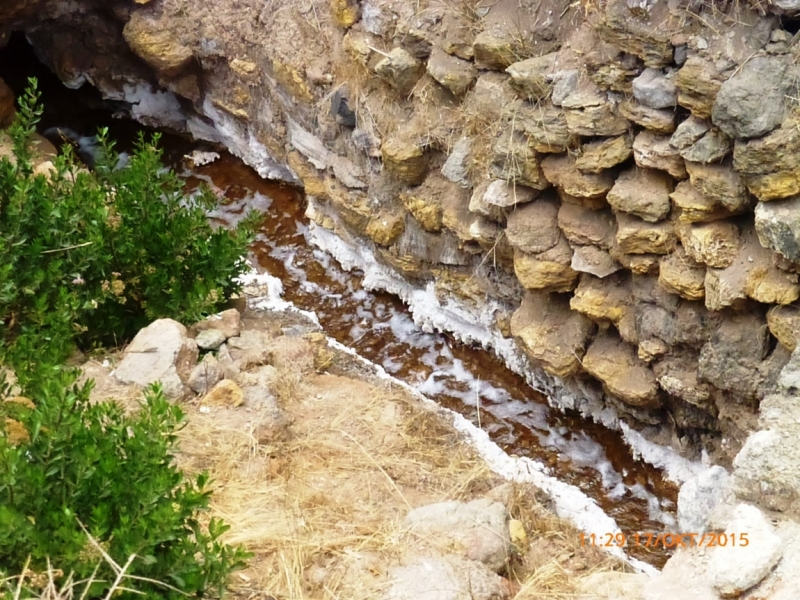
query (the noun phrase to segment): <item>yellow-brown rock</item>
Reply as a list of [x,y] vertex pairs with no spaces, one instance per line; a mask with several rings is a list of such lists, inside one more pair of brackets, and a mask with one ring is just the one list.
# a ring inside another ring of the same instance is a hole
[[665,134],[672,133],[675,129],[676,125],[675,120],[675,111],[667,109],[655,109],[630,101],[624,101],[619,106],[619,111],[622,116],[631,121],[645,128],[659,134]]
[[588,349],[582,361],[583,367],[587,372],[601,381],[605,390],[611,395],[632,406],[646,408],[657,408],[659,404],[659,388],[655,375],[645,362],[638,357],[636,347],[620,339],[612,331],[596,337]]
[[784,272],[771,265],[755,267],[749,271],[745,286],[745,292],[747,296],[760,303],[771,304],[788,305],[800,298],[800,287],[797,281],[797,275]]
[[330,0],[330,9],[335,22],[342,27],[348,28],[355,24],[360,19],[361,13],[360,3],[355,0]]
[[192,50],[180,42],[180,36],[176,32],[166,28],[161,24],[146,17],[141,12],[134,12],[123,30],[123,35],[126,41],[133,51],[152,67],[167,76],[175,75],[189,64],[193,56]]
[[777,306],[770,309],[767,313],[767,321],[770,331],[785,348],[791,352],[794,352],[800,339],[800,307],[793,305]]
[[410,185],[419,185],[425,178],[428,167],[428,162],[422,149],[416,144],[395,138],[384,142],[381,148],[381,153],[384,167],[399,180]]
[[740,213],[749,209],[751,204],[745,187],[740,176],[735,172],[731,166],[723,164],[709,164],[686,162],[685,165],[692,184],[698,191],[715,201],[720,206],[732,213]]
[[628,213],[650,222],[659,222],[668,216],[671,206],[669,194],[672,190],[673,183],[670,177],[661,171],[653,169],[643,169],[639,167],[633,167],[622,172],[607,195],[607,200],[615,211]]
[[383,212],[380,213],[368,223],[365,233],[371,239],[378,245],[386,247],[390,246],[398,240],[404,229],[404,218],[402,213]]
[[554,154],[563,152],[569,147],[576,144],[576,137],[568,129],[566,116],[563,110],[548,103],[543,106],[541,104],[536,106],[523,106],[518,110],[514,119],[516,124],[521,127],[529,138],[533,148],[536,152]]
[[430,232],[439,232],[442,227],[443,211],[441,205],[432,201],[430,198],[423,193],[416,193],[423,190],[413,190],[415,191],[405,192],[400,194],[400,199],[404,206],[417,221],[424,230]]
[[257,70],[257,66],[254,62],[236,58],[229,61],[229,65],[234,72],[245,78],[249,78],[256,74]]
[[575,245],[593,245],[603,248],[609,248],[613,240],[616,224],[613,213],[608,210],[593,210],[577,204],[563,203],[558,210],[557,220],[558,226],[570,242]]
[[579,273],[571,269],[570,265],[548,260],[541,260],[538,255],[527,254],[516,250],[514,256],[514,270],[520,282],[526,289],[537,290],[542,290],[550,292],[567,292],[573,290],[577,284]]
[[678,103],[691,111],[693,115],[702,118],[710,118],[716,96],[724,80],[711,61],[698,56],[691,56],[677,73],[676,80],[676,85],[678,89]]
[[699,263],[705,264],[711,267],[721,269],[730,266],[735,258],[740,248],[739,231],[735,224],[725,221],[715,221],[710,223],[691,224],[687,223],[679,223],[676,228],[678,235],[687,255]]
[[628,283],[629,279],[624,276],[614,275],[602,279],[583,273],[579,284],[570,300],[570,308],[585,315],[596,322],[619,324],[626,315],[633,312],[631,292]]
[[492,158],[491,173],[495,177],[539,190],[549,187],[550,183],[546,178],[540,165],[539,156],[523,132],[510,128],[501,134],[494,144],[492,150],[493,154]]
[[307,82],[298,69],[291,65],[277,59],[272,59],[273,74],[277,82],[284,88],[297,98],[310,102],[313,100],[313,94]]
[[311,196],[321,199],[327,198],[327,190],[324,179],[320,172],[305,158],[298,152],[293,150],[287,154],[287,161],[290,167],[302,182],[305,194]]
[[576,168],[575,159],[568,155],[551,155],[542,160],[541,165],[544,174],[548,181],[562,189],[568,194],[579,197],[592,198],[604,196],[613,186],[614,180],[609,172],[596,173],[583,173]]
[[6,129],[11,123],[16,114],[15,103],[15,98],[12,91],[2,79],[0,79],[0,129]]
[[564,110],[568,132],[575,136],[614,136],[621,135],[627,132],[630,126],[627,119],[615,111],[613,105],[604,102],[599,104]]
[[511,77],[511,86],[524,98],[536,102],[546,97],[552,86],[551,77],[555,70],[558,53],[552,53],[513,63],[505,70]]
[[507,31],[498,27],[479,33],[473,43],[473,52],[476,63],[485,68],[500,70],[504,70],[517,60],[522,50],[520,41],[516,39]]
[[[677,239],[673,224],[667,220],[657,223],[649,223],[624,213],[618,213],[617,218],[618,226],[615,240],[620,251],[625,254],[667,254],[674,249]],[[614,255],[621,263],[621,259]]]
[[588,143],[582,146],[581,153],[576,159],[575,166],[581,171],[592,173],[597,173],[615,166],[627,160],[632,154],[632,139],[628,136],[617,137]]
[[731,212],[725,209],[713,199],[703,194],[688,181],[681,181],[669,197],[680,210],[678,220],[689,223],[700,222],[708,222],[722,219],[731,216]]
[[202,405],[233,408],[244,404],[244,394],[239,385],[232,380],[228,379],[223,379],[216,384],[201,401]]
[[702,300],[705,295],[705,286],[706,268],[702,265],[697,263],[685,254],[681,248],[677,251],[661,259],[659,266],[659,284],[666,290],[689,300]]
[[643,59],[646,66],[656,67],[668,64],[673,60],[673,47],[670,42],[668,18],[669,14],[666,4],[659,5],[646,19],[632,13],[631,3],[624,0],[609,0],[602,4],[601,13],[597,29],[603,40],[628,53],[633,54]]
[[520,307],[513,315],[510,323],[511,333],[518,341],[527,355],[547,372],[558,377],[566,377],[580,371],[580,360],[584,353],[586,345],[595,328],[591,320],[577,312],[570,310],[567,299],[562,296],[527,292]]

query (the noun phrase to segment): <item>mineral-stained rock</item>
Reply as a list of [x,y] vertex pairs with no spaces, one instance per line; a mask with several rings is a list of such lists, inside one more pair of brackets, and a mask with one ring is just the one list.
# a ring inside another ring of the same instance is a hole
[[600,104],[571,109],[566,109],[566,103],[562,104],[565,109],[565,115],[567,123],[567,128],[570,133],[577,136],[617,136],[628,132],[629,124],[626,118],[616,113],[612,105],[606,101]]
[[667,290],[689,300],[702,300],[705,295],[705,280],[706,270],[704,266],[697,263],[680,250],[669,255],[661,260],[659,270],[659,284]]
[[133,51],[152,67],[167,76],[174,76],[191,62],[193,54],[191,49],[181,43],[180,38],[175,32],[167,29],[160,23],[145,16],[144,12],[134,11],[123,30],[123,36]]
[[366,227],[365,234],[377,244],[386,247],[390,246],[396,242],[402,233],[404,228],[404,217],[402,211],[387,211],[379,211],[370,221]]
[[786,97],[791,81],[785,76],[788,64],[783,58],[757,56],[745,62],[737,72],[722,84],[717,94],[712,113],[712,119],[715,125],[731,137],[738,138],[750,138],[762,136],[778,127],[784,118]]
[[330,5],[332,14],[336,23],[343,27],[348,28],[355,24],[361,16],[361,8],[358,2],[354,0],[331,0]]
[[680,150],[680,154],[687,162],[700,163],[720,162],[732,150],[732,144],[730,138],[721,131],[713,127],[695,143],[685,148]]
[[670,178],[660,171],[633,167],[620,174],[611,190],[607,193],[607,200],[614,210],[632,214],[650,222],[657,222],[668,216],[671,207],[669,194],[672,190],[672,182]]
[[674,73],[664,74],[660,69],[648,68],[632,81],[632,91],[636,100],[643,105],[656,109],[674,108],[677,104],[677,88],[674,79]]
[[603,40],[610,43],[628,53],[641,57],[647,66],[656,67],[668,64],[673,60],[673,47],[669,40],[668,28],[665,20],[669,17],[665,6],[659,6],[657,11],[643,19],[631,14],[630,3],[625,0],[611,0],[605,4],[605,11],[598,25],[598,31]]
[[765,201],[790,197],[800,193],[800,112],[788,114],[781,127],[762,137],[745,141],[737,140],[734,146],[734,155],[733,166],[741,176],[748,189],[760,200]]
[[735,224],[725,221],[714,221],[714,222],[698,224],[679,223],[676,229],[682,244],[688,256],[698,262],[716,268],[724,268],[730,266],[740,249],[739,230]]
[[595,324],[583,315],[570,309],[568,300],[561,295],[527,292],[520,307],[514,314],[511,320],[511,333],[517,339],[528,356],[550,374],[560,377],[566,377],[580,371],[580,360],[584,353],[586,345],[595,329]]
[[771,265],[755,267],[749,272],[745,288],[747,296],[759,302],[766,304],[790,304],[800,298],[800,287],[797,282],[797,275],[790,275]]
[[597,173],[615,166],[627,160],[632,154],[632,139],[626,135],[599,141],[590,142],[582,146],[580,155],[576,160],[576,166],[579,170],[592,173]]
[[594,246],[589,245],[587,246],[575,246],[573,249],[573,255],[570,267],[576,271],[582,273],[587,273],[599,278],[604,278],[622,269],[622,267],[610,254],[607,250]]
[[555,246],[562,239],[557,220],[559,212],[559,205],[553,196],[549,195],[523,206],[519,206],[509,214],[505,233],[509,242],[513,247],[526,253],[535,254],[547,251]]
[[644,130],[637,135],[633,144],[634,158],[637,166],[658,169],[665,171],[676,179],[685,179],[687,175],[683,159],[677,150],[670,145],[670,137],[665,135],[658,135],[651,131]]
[[442,226],[442,206],[423,193],[416,193],[417,189],[406,193],[400,193],[400,199],[405,207],[418,222],[425,231],[434,232],[440,231]]
[[559,153],[564,151],[575,143],[576,137],[569,131],[564,111],[549,104],[542,107],[525,107],[518,112],[515,121],[530,138],[535,150],[542,153]]
[[477,73],[472,63],[452,56],[438,48],[434,48],[427,63],[427,72],[437,81],[457,96],[465,94],[475,80]]
[[542,161],[541,166],[548,181],[562,189],[567,193],[574,196],[591,198],[603,196],[610,190],[614,182],[613,177],[607,172],[595,174],[589,173],[583,173],[576,168],[574,158],[568,155],[560,155],[556,156],[550,155]]
[[424,180],[427,173],[428,162],[422,150],[418,145],[395,138],[385,141],[381,148],[381,152],[385,168],[401,181],[410,185],[418,185]]
[[389,52],[384,58],[375,65],[375,71],[384,81],[401,94],[405,94],[411,91],[424,72],[424,65],[418,61],[407,51],[401,47],[396,47]]
[[612,323],[617,326],[627,314],[632,314],[633,310],[630,288],[630,277],[623,275],[615,275],[602,279],[589,275],[584,274],[570,301],[570,308],[583,314],[599,323]]
[[668,109],[656,109],[632,102],[628,101],[624,101],[619,106],[619,111],[622,116],[646,129],[654,131],[655,133],[664,134],[672,133],[675,129],[675,114],[674,110]]
[[523,98],[536,102],[547,96],[552,86],[552,76],[555,72],[558,53],[551,53],[545,55],[528,59],[511,64],[505,71],[511,76],[511,85]]
[[505,69],[515,62],[520,55],[520,42],[513,37],[509,32],[500,28],[494,28],[479,33],[475,38],[473,45],[473,50],[476,63],[485,68],[500,70]]
[[545,177],[540,165],[539,156],[526,137],[521,131],[508,127],[498,138],[492,148],[493,152],[491,170],[492,174],[498,178],[503,179],[538,190],[548,187],[549,183]]
[[680,210],[679,221],[692,223],[697,222],[710,222],[728,217],[733,214],[721,206],[716,200],[705,195],[696,188],[688,181],[683,181],[678,183],[674,191],[670,194],[670,198]]
[[755,211],[755,224],[759,239],[761,244],[779,253],[791,261],[800,262],[800,196],[794,198],[766,203],[762,202],[757,205]]
[[573,290],[577,284],[579,274],[570,267],[571,259],[566,265],[552,260],[541,259],[541,255],[532,255],[515,250],[514,257],[514,270],[520,282],[526,289],[535,290],[542,290],[550,292],[567,292]]
[[564,203],[558,210],[558,225],[571,243],[575,245],[594,245],[607,248],[612,244],[616,224],[613,214],[607,210],[597,211],[588,209],[579,205]]
[[750,208],[750,202],[744,185],[740,177],[729,165],[721,164],[704,164],[687,162],[686,166],[692,185],[705,195],[713,199],[724,208],[733,213],[741,212]]
[[229,379],[223,379],[216,384],[201,401],[203,405],[233,408],[240,406],[244,403],[244,392],[238,384]]
[[678,90],[678,103],[692,111],[693,115],[702,118],[711,118],[712,110],[718,92],[725,78],[719,72],[713,63],[699,56],[691,56],[677,73],[676,82]]
[[618,227],[616,235],[616,242],[622,252],[626,254],[667,254],[674,248],[677,240],[672,222],[649,223],[621,212],[617,217]]
[[785,348],[791,352],[794,352],[800,340],[800,307],[793,305],[787,305],[785,306],[773,306],[767,313],[767,321],[770,331]]
[[587,372],[601,381],[605,390],[610,394],[635,407],[654,408],[659,406],[659,389],[655,375],[645,362],[638,358],[635,347],[625,342],[609,331],[596,337],[588,349],[581,363]]

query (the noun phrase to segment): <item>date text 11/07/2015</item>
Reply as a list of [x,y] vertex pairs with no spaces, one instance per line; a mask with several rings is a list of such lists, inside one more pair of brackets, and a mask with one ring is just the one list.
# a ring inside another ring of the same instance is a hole
[[745,547],[749,545],[750,541],[747,533],[718,533],[714,532],[702,533],[674,533],[670,532],[652,533],[637,533],[629,535],[619,532],[618,533],[594,534],[579,533],[580,546],[613,547],[621,547],[632,546],[673,548],[698,546],[703,547]]

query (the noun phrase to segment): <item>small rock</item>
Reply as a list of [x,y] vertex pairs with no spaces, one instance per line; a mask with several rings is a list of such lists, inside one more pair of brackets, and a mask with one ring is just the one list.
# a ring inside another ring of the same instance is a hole
[[519,55],[520,45],[507,31],[499,29],[491,29],[479,33],[475,38],[473,44],[473,51],[476,63],[480,66],[490,69],[503,70],[510,66]]
[[735,224],[725,221],[715,221],[710,223],[694,224],[680,223],[677,229],[677,233],[688,256],[697,262],[716,268],[725,268],[731,265],[736,257],[740,246],[739,237],[739,231]]
[[490,170],[494,177],[508,181],[512,183],[529,187],[540,191],[550,185],[545,177],[539,163],[539,158],[536,152],[531,149],[529,141],[522,132],[512,128],[507,128],[497,139],[492,148],[492,162]]
[[221,344],[225,342],[227,338],[222,331],[215,329],[209,329],[198,332],[195,341],[200,349],[205,350],[217,350]]
[[757,584],[768,574],[781,558],[782,552],[782,542],[765,517],[756,507],[740,503],[733,511],[733,516],[724,533],[729,537],[736,536],[739,540],[742,534],[747,535],[749,541],[747,545],[729,545],[716,547],[710,557],[708,571],[717,592],[725,598],[736,597]]
[[593,245],[608,249],[613,241],[616,224],[613,214],[608,210],[592,210],[576,204],[564,203],[558,209],[558,226],[572,245]]
[[389,52],[384,58],[375,65],[375,71],[384,81],[401,94],[406,94],[411,91],[424,72],[424,66],[403,48],[397,47]]
[[770,331],[785,348],[791,352],[795,350],[800,340],[800,307],[794,306],[773,306],[767,313],[767,321]]
[[385,168],[399,180],[410,185],[419,185],[424,180],[427,173],[428,163],[423,151],[418,145],[398,139],[389,139],[382,144],[381,152]]
[[684,149],[680,150],[680,154],[686,161],[696,163],[708,163],[720,161],[732,150],[732,144],[730,138],[718,129],[713,128],[704,135],[694,144]]
[[580,155],[576,160],[575,165],[579,170],[592,173],[597,173],[615,166],[630,158],[633,152],[631,139],[627,136],[622,136],[588,143],[582,146]]
[[469,160],[472,144],[470,138],[466,137],[462,137],[456,142],[441,169],[442,175],[452,182],[466,188],[470,187],[469,176]]
[[[612,105],[605,101],[600,104],[565,110],[564,114],[566,119],[568,132],[574,136],[603,137],[617,136],[627,133],[630,125],[627,119],[622,115],[617,113]],[[562,103],[562,107],[567,108],[568,98]]]
[[548,181],[562,189],[567,193],[573,196],[590,198],[603,196],[613,187],[614,180],[611,174],[606,172],[596,174],[592,173],[583,173],[576,168],[575,159],[567,155],[560,155],[556,156],[549,156],[541,162],[541,166]]
[[686,256],[684,252],[678,251],[660,260],[659,277],[659,284],[666,290],[689,300],[702,300],[705,295],[706,270],[704,266],[695,262],[692,258]]
[[552,77],[555,70],[558,53],[553,53],[516,62],[505,70],[511,77],[511,85],[523,98],[536,102],[547,96],[552,86]]
[[800,210],[800,196],[791,199],[768,202],[760,202],[755,208],[755,224],[759,240],[762,245],[779,253],[786,258],[794,262],[800,262]]
[[595,246],[575,246],[573,249],[573,257],[570,265],[573,270],[582,273],[587,273],[599,278],[604,278],[620,270],[622,267],[607,251]]
[[570,252],[569,261],[565,264],[540,258],[542,255],[533,255],[518,251],[514,251],[514,271],[522,286],[531,290],[545,290],[551,292],[567,292],[573,290],[577,284],[579,274],[570,267],[572,257]]
[[659,134],[668,134],[673,132],[676,126],[675,123],[676,116],[674,110],[660,109],[655,109],[628,101],[625,101],[619,104],[619,111],[622,116],[631,121],[647,129]]
[[659,223],[649,223],[624,213],[617,214],[618,227],[615,239],[620,251],[626,254],[667,254],[673,250],[676,244],[677,240],[673,224],[667,221],[663,221]]
[[658,135],[651,131],[645,130],[638,134],[633,143],[634,160],[639,167],[658,169],[665,171],[676,179],[685,179],[687,175],[684,159],[680,156],[679,151],[670,145],[670,137],[665,135]]
[[717,69],[714,63],[699,56],[690,56],[678,72],[675,80],[678,91],[678,103],[687,108],[696,116],[700,118],[706,118],[711,117],[712,111],[717,94],[725,78]]
[[530,140],[535,151],[543,153],[560,153],[565,151],[575,143],[576,137],[569,131],[564,111],[549,104],[542,106],[532,107],[524,107],[518,108],[516,121]]
[[331,12],[337,24],[345,28],[349,28],[357,22],[361,16],[361,10],[359,4],[356,0],[330,0]]
[[633,94],[637,101],[644,105],[654,109],[674,108],[677,104],[677,89],[673,77],[664,74],[661,70],[652,68],[646,68],[639,76],[633,79],[632,86]]
[[751,206],[746,189],[740,176],[729,165],[721,164],[706,164],[690,162],[686,162],[685,166],[693,186],[706,196],[714,200],[721,206],[732,213],[737,213],[747,210]]
[[734,147],[734,156],[733,165],[752,194],[762,201],[767,201],[792,197],[800,194],[800,129],[797,125],[796,117],[789,115],[779,128],[761,137],[748,140],[736,140]]
[[216,384],[201,401],[203,405],[210,406],[228,407],[231,408],[238,407],[244,403],[244,394],[240,386],[230,379],[223,379]]
[[595,600],[641,600],[643,587],[651,579],[648,575],[640,573],[626,573],[614,571],[601,572],[593,573],[578,580],[579,598],[591,598]]
[[536,254],[544,252],[554,247],[562,237],[558,226],[559,204],[551,195],[519,207],[508,216],[507,225],[505,232],[509,242],[514,248],[530,254]]
[[524,204],[530,202],[538,195],[538,191],[521,185],[509,185],[505,180],[494,180],[488,186],[483,197],[484,202],[489,205],[501,208],[510,208],[520,204]]
[[168,76],[173,76],[189,65],[193,57],[192,50],[181,43],[181,37],[168,29],[162,24],[145,15],[145,11],[134,11],[123,29],[123,35],[126,41],[133,51],[147,63],[158,71]]
[[190,373],[187,382],[188,386],[197,394],[206,394],[218,382],[223,378],[223,370],[218,361],[212,354],[207,354],[199,364],[195,366]]
[[705,195],[696,188],[688,181],[680,181],[669,197],[680,210],[679,220],[690,223],[701,222],[710,222],[732,216],[732,213],[720,205],[716,200]]
[[692,115],[678,125],[670,140],[670,144],[674,149],[683,150],[693,145],[701,139],[711,128],[710,124],[705,120]]
[[613,277],[606,279],[601,279],[590,276],[582,276],[579,285],[570,301],[570,308],[603,325],[611,323],[617,326],[627,317],[632,317],[633,311],[629,282],[623,277]]
[[452,56],[437,48],[434,49],[427,63],[427,72],[437,81],[452,92],[455,96],[461,96],[465,94],[476,79],[476,71],[472,63]]
[[239,311],[235,309],[228,309],[216,315],[214,315],[194,325],[194,330],[201,331],[212,329],[217,330],[223,333],[226,339],[231,337],[235,337],[239,335],[241,330],[241,316]]
[[650,222],[657,222],[663,219],[669,214],[671,207],[669,195],[672,191],[672,182],[668,176],[659,171],[635,167],[622,172],[607,195],[607,201],[617,211],[627,212]]

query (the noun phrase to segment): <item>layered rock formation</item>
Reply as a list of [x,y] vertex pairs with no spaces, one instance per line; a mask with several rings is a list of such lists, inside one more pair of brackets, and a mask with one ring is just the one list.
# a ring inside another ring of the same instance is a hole
[[266,176],[303,184],[308,194],[327,206],[337,219],[318,213],[321,227],[343,227],[373,246],[381,260],[415,283],[438,280],[442,289],[479,308],[490,298],[505,304],[497,322],[537,367],[557,377],[577,378],[604,390],[609,402],[635,423],[669,423],[686,446],[720,452],[720,459],[732,457],[755,422],[757,409],[796,345],[800,327],[794,304],[800,296],[797,269],[800,251],[800,110],[797,106],[797,47],[781,23],[799,9],[786,2],[739,3],[668,0],[590,2],[501,0],[484,9],[480,3],[387,0],[284,2],[113,2],[101,9],[88,0],[73,11],[54,1],[39,3],[36,21],[26,17],[33,3],[17,0],[1,12],[2,32],[21,28],[55,72],[70,85],[93,81],[108,97],[129,102],[132,115],[146,123],[172,127],[224,145]]

